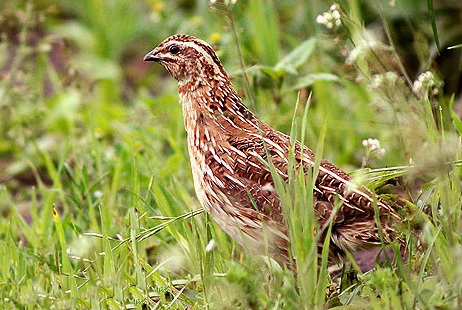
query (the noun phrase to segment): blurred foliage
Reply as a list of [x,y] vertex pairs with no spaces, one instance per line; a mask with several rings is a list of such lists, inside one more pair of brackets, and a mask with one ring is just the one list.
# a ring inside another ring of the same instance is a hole
[[[216,2],[183,0],[110,1],[96,0],[19,0],[0,2],[0,237],[0,308],[112,309],[173,308],[226,308],[257,309],[344,305],[353,308],[455,308],[461,305],[462,274],[457,260],[461,255],[461,200],[460,167],[446,164],[460,159],[460,135],[462,131],[461,73],[462,3],[456,0],[414,1],[339,1],[342,26],[331,30],[316,22],[317,15],[329,10],[332,2],[296,0],[245,0]],[[325,287],[316,287],[317,301],[303,301],[292,273],[271,264],[263,268],[261,261],[241,249],[205,215],[189,216],[189,212],[199,208],[192,185],[181,112],[173,79],[159,66],[142,63],[143,56],[165,37],[177,33],[189,33],[211,42],[239,90],[245,89],[245,73],[256,105],[248,97],[243,99],[262,120],[285,132],[290,132],[295,106],[299,102],[296,120],[301,123],[306,144],[315,150],[325,129],[324,156],[346,169],[404,166],[369,174],[380,185],[392,176],[404,176],[398,194],[412,201],[415,209],[429,214],[415,214],[423,228],[420,238],[405,232],[411,254],[407,264],[380,267],[374,272],[358,276],[351,287],[331,298],[318,298]],[[436,79],[433,87],[412,91],[422,72],[431,71]],[[381,156],[362,147],[362,140],[372,137],[380,140],[385,151]],[[205,250],[211,239],[218,245],[212,251]],[[297,116],[308,110],[308,122]],[[246,70],[241,70],[238,47]],[[152,237],[141,241],[144,233]],[[433,14],[427,3],[433,3]]]

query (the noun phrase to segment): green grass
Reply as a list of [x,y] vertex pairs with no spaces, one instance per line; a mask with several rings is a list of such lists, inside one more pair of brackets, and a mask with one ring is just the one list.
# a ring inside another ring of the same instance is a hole
[[[461,145],[462,124],[460,110],[460,44],[462,36],[455,7],[453,14],[429,0],[426,6],[417,1],[376,2],[346,1],[340,3],[342,26],[330,30],[316,23],[316,15],[328,10],[332,3],[320,1],[239,1],[209,8],[209,2],[180,1],[58,1],[11,1],[0,4],[0,197],[0,309],[222,309],[304,309],[337,307],[341,309],[454,309],[462,306],[462,271],[458,260],[462,258]],[[300,140],[316,152],[355,175],[356,179],[392,199],[398,195],[410,201],[401,212],[406,220],[398,224],[409,254],[407,260],[383,264],[365,274],[353,269],[345,272],[336,294],[325,294],[334,287],[326,269],[327,251],[318,267],[312,205],[313,175],[304,176],[293,170],[289,183],[277,182],[292,241],[291,253],[298,258],[297,275],[267,259],[250,254],[229,238],[201,208],[194,194],[182,118],[175,82],[158,66],[141,63],[142,56],[164,38],[175,33],[191,33],[214,44],[236,87],[246,92],[245,101],[262,120]],[[428,70],[434,74],[434,86],[411,91],[420,73]],[[377,138],[385,150],[384,154],[362,147],[363,139]],[[400,177],[399,186],[381,185],[394,177]]]

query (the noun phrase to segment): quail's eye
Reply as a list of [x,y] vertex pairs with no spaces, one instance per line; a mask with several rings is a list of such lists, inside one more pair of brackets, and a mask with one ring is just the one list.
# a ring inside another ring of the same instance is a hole
[[179,53],[180,49],[177,45],[173,45],[169,47],[169,51],[170,53],[175,54]]

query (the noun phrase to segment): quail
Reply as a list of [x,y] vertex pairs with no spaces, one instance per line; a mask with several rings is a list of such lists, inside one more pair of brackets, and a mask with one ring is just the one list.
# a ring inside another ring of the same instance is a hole
[[[263,253],[269,249],[269,254],[281,264],[289,264],[289,238],[281,202],[274,184],[274,176],[265,162],[271,160],[279,177],[288,182],[289,152],[293,148],[298,166],[308,172],[315,164],[315,153],[298,142],[292,145],[289,136],[274,129],[259,120],[244,104],[234,88],[228,75],[212,47],[204,41],[189,35],[174,35],[167,38],[144,57],[144,61],[154,61],[163,66],[178,83],[178,91],[183,114],[195,191],[202,206],[218,224],[225,231],[240,244],[256,253]],[[313,192],[313,212],[320,227],[332,224],[329,246],[329,262],[338,262],[348,253],[372,248],[395,239],[394,222],[400,221],[400,217],[393,207],[364,187],[356,186],[349,175],[326,160],[321,160]],[[322,237],[318,246],[320,250],[323,243]]]

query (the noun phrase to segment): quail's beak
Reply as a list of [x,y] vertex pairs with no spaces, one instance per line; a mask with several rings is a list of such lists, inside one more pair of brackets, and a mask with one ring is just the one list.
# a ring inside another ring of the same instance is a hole
[[157,52],[155,49],[144,56],[143,62],[144,61],[152,61],[159,62],[163,60],[163,58],[159,57],[156,56]]

